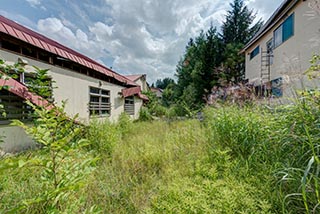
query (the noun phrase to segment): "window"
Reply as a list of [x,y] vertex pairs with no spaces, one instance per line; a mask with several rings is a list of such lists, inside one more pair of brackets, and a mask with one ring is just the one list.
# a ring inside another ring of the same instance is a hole
[[274,32],[274,45],[275,49],[277,47],[287,40],[292,36],[294,35],[294,14],[291,14],[290,16],[286,18],[286,19]]
[[134,96],[129,96],[131,97],[126,97],[125,99],[124,110],[127,114],[132,115],[134,115]]
[[90,87],[89,90],[90,97],[89,104],[89,112],[90,116],[93,115],[101,116],[105,116],[110,115],[111,108],[110,101],[110,91],[101,89],[100,88]]
[[33,111],[31,107],[25,103],[23,99],[12,93],[6,90],[2,89],[1,91],[0,89],[0,104],[4,106],[4,109],[3,109],[6,114],[4,116],[1,111],[0,116],[0,124],[10,124],[9,120],[15,119],[22,120],[31,120],[33,116]]
[[260,50],[260,46],[257,46],[250,54],[250,60],[254,58],[255,56],[259,54]]

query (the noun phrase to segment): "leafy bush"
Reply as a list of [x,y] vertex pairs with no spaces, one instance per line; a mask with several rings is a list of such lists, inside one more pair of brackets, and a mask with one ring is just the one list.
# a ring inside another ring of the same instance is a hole
[[133,125],[132,121],[130,117],[127,113],[123,112],[120,116],[118,121],[117,126],[119,130],[122,134],[122,136],[128,135],[132,129],[132,125]]
[[[78,191],[85,185],[85,179],[87,175],[91,173],[94,168],[93,164],[96,160],[88,153],[84,153],[82,148],[88,146],[88,141],[81,139],[82,127],[74,123],[75,119],[69,119],[65,114],[62,108],[54,108],[49,110],[41,109],[29,103],[34,110],[37,116],[33,126],[28,126],[19,121],[12,123],[22,127],[41,146],[41,151],[37,152],[31,153],[26,157],[12,158],[8,158],[1,162],[1,168],[2,173],[8,173],[4,169],[21,170],[25,168],[29,169],[33,168],[37,170],[36,176],[39,176],[35,184],[29,183],[25,183],[25,190],[30,189],[31,192],[34,185],[39,185],[39,192],[35,192],[30,198],[15,198],[16,201],[10,206],[5,207],[6,211],[14,212],[35,213],[44,213],[78,212],[83,205],[74,193]],[[77,203],[70,203],[70,200],[77,201]],[[32,178],[32,173],[26,175]]]
[[153,118],[151,114],[147,108],[143,107],[140,109],[139,115],[139,119],[137,120],[142,121],[149,121],[153,120]]
[[92,120],[89,125],[86,133],[87,133],[86,137],[90,143],[90,150],[92,150],[100,155],[105,156],[109,156],[112,154],[115,144],[120,141],[121,137],[121,133],[118,129],[116,125],[107,120],[101,121],[96,120]]

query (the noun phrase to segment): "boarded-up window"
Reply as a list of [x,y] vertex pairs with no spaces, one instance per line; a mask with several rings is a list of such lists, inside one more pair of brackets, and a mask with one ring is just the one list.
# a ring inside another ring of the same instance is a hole
[[[13,119],[26,120],[31,120],[32,118],[32,108],[25,103],[23,99],[12,93],[8,91],[3,89],[4,90],[0,90],[0,104],[4,107],[1,111],[0,118],[0,124],[8,123],[8,121]],[[3,110],[5,113],[5,115],[3,115]]]
[[89,90],[90,97],[89,104],[89,112],[90,116],[94,115],[101,116],[106,116],[110,115],[111,111],[110,96],[110,91],[98,88],[92,87],[90,87]]
[[127,114],[132,115],[134,115],[134,96],[129,96],[131,97],[126,97],[125,99],[124,110]]

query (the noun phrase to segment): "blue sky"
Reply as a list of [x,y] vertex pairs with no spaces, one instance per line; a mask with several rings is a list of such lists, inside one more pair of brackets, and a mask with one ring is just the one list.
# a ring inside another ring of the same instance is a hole
[[[175,72],[175,68],[184,51],[189,38],[197,36],[201,29],[205,30],[212,24],[219,28],[232,0],[1,0],[0,14],[19,23],[84,54],[121,74],[147,74],[149,84],[160,78],[173,77]],[[247,6],[257,12],[257,16],[266,20],[283,0],[246,0]]]

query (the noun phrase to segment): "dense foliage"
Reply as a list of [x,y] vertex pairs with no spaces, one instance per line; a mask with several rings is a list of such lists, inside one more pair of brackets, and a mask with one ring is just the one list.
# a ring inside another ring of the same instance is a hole
[[222,26],[220,35],[212,25],[207,32],[202,31],[195,39],[191,39],[186,47],[185,54],[177,65],[176,75],[178,79],[176,89],[175,99],[186,103],[190,108],[195,109],[202,105],[205,101],[205,97],[211,90],[213,86],[223,85],[231,81],[238,82],[244,79],[244,56],[239,54],[240,51],[244,46],[261,27],[262,23],[261,20],[254,24],[255,14],[247,8],[243,0],[235,0],[230,4],[231,8],[227,13],[226,18]]

